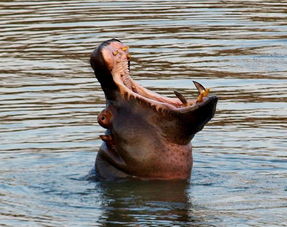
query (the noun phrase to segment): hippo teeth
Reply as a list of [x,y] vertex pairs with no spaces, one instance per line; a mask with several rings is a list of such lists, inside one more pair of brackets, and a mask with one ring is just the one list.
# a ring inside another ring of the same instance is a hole
[[124,46],[120,48],[122,49],[120,50],[126,51],[130,48],[128,46]]
[[[110,43],[103,51],[103,56],[107,56],[105,60],[108,64],[112,66],[111,70],[114,81],[120,89],[121,95],[122,93],[127,100],[134,99],[141,100],[142,103],[148,104],[153,107],[155,107],[155,111],[160,111],[163,109],[178,109],[193,106],[198,103],[204,102],[206,96],[208,96],[209,90],[196,81],[193,81],[198,91],[198,97],[192,100],[185,98],[179,91],[174,91],[176,98],[165,97],[161,95],[151,91],[141,86],[132,79],[130,75],[130,60],[131,56],[129,53],[129,47],[121,44],[116,41]],[[108,138],[102,137],[102,139],[108,141]]]
[[195,81],[193,81],[194,84],[197,89],[199,94],[203,91],[206,90],[204,86],[199,83]]
[[198,96],[196,102],[199,103],[197,102],[202,102],[204,97],[207,97],[210,91],[210,90],[208,87],[207,89],[202,85],[199,83],[195,81],[193,81],[194,84],[198,91]]
[[[210,91],[211,90],[207,88],[207,89],[202,85],[199,83],[195,81],[192,82],[195,84],[195,85],[198,91],[198,96],[196,100],[196,103],[202,102],[204,97],[207,97]],[[181,101],[183,106],[186,106],[191,105],[195,102],[188,102],[188,101],[180,92],[176,91],[174,91],[174,93],[179,100]]]
[[174,93],[178,99],[182,102],[183,106],[187,106],[188,103],[186,99],[182,94],[177,91],[174,91]]

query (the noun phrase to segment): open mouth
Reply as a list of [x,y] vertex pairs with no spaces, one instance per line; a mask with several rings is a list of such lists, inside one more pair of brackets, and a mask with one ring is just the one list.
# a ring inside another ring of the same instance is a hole
[[170,111],[183,112],[190,111],[199,107],[203,105],[213,98],[208,96],[210,90],[203,87],[200,83],[193,81],[198,91],[198,98],[190,100],[185,98],[182,94],[174,90],[175,98],[165,97],[149,90],[143,87],[133,80],[130,75],[130,59],[129,48],[118,41],[111,41],[101,49],[101,54],[106,66],[111,73],[114,82],[125,99],[136,99],[144,103],[149,105],[158,111],[166,110]]

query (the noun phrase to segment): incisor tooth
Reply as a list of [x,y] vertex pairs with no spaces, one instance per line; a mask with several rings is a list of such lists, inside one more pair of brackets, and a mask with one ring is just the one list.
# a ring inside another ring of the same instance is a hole
[[121,48],[121,50],[126,51],[130,48],[127,46],[125,46]]

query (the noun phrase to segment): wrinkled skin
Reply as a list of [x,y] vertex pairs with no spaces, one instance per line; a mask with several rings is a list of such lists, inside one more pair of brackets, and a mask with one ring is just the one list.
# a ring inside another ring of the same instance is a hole
[[206,123],[212,118],[215,112],[217,100],[216,96],[208,96],[208,90],[198,83],[194,82],[199,92],[197,99],[191,100],[186,100],[180,93],[176,92],[176,98],[167,98],[144,88],[131,79],[129,70],[130,60],[130,55],[128,53],[128,47],[115,38],[104,42],[92,53],[90,61],[91,65],[100,84],[105,94],[106,102],[106,108],[98,115],[98,121],[101,126],[107,129],[105,135],[99,136],[103,141],[97,156],[95,167],[96,174],[98,179],[110,180],[122,178],[157,179],[188,179],[190,176],[193,162],[192,155],[191,140],[197,132],[201,130]]

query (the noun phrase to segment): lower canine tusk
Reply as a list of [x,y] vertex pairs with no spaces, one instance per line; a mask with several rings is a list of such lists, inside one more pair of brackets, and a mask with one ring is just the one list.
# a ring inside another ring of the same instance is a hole
[[184,106],[188,105],[187,104],[187,101],[184,96],[180,93],[176,91],[174,91],[174,93],[179,100],[181,101]]
[[197,98],[197,102],[202,102],[204,97],[207,97],[210,91],[210,89],[208,88],[204,90],[201,90],[199,96]]

